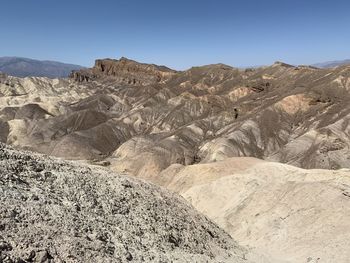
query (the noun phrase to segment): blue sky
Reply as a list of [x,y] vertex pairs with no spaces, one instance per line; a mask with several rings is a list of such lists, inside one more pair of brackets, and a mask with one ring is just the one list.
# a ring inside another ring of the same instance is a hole
[[191,66],[215,63],[223,63],[235,66],[246,66],[270,64],[277,60],[293,64],[309,64],[326,61],[350,58],[350,1],[335,0],[331,1],[313,0],[247,0],[243,1],[227,0],[105,0],[69,0],[0,0],[0,56],[18,56],[59,61],[91,66],[96,58],[112,57],[117,58],[124,56],[144,62],[162,64],[178,69],[185,69]]

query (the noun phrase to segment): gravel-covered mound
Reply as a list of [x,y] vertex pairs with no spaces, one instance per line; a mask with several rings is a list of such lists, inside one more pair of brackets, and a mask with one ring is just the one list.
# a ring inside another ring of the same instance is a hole
[[129,262],[247,262],[244,258],[245,250],[240,247],[223,231],[205,217],[197,212],[181,198],[151,184],[111,173],[99,168],[84,166],[58,160],[28,152],[19,152],[0,143],[0,262]]

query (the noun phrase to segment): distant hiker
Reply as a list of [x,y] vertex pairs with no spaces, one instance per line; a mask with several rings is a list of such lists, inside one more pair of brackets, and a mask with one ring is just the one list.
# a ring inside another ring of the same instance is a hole
[[235,119],[239,118],[238,117],[238,112],[237,108],[234,108]]

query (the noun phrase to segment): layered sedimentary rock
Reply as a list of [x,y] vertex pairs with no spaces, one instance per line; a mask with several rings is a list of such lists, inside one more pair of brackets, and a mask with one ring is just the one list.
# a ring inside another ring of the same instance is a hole
[[74,71],[71,73],[70,77],[80,82],[93,80],[102,77],[110,76],[114,77],[114,81],[121,84],[134,85],[146,85],[159,83],[164,81],[177,72],[164,66],[159,66],[151,64],[143,64],[123,57],[119,60],[107,59],[100,59],[95,61],[95,66],[91,69],[86,69]]
[[[248,156],[279,161],[306,168],[322,168],[335,169],[350,166],[348,117],[350,112],[348,103],[350,84],[350,67],[345,66],[332,69],[320,69],[304,66],[297,67],[278,62],[268,67],[243,70],[220,64],[192,68],[186,71],[176,72],[165,67],[140,63],[123,58],[119,60],[97,60],[94,68],[71,73],[72,79],[62,80],[51,80],[43,78],[18,78],[2,76],[0,87],[0,119],[3,124],[1,138],[8,143],[38,151],[71,159],[101,160],[106,158],[120,170],[129,170],[133,173],[148,176],[160,171],[173,163],[188,164],[200,162],[211,162],[237,156]],[[141,167],[141,163],[133,164],[141,153],[152,160],[154,168]]]

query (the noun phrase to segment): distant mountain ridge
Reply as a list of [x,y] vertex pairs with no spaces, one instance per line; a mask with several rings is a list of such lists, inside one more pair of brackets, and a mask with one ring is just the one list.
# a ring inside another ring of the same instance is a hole
[[78,70],[83,68],[82,66],[71,64],[63,63],[55,61],[43,61],[26,58],[18,57],[0,57],[0,71],[9,75],[20,77],[36,76],[37,77],[61,78],[66,77],[74,70]]
[[329,61],[320,63],[313,64],[312,66],[318,67],[319,68],[331,68],[343,65],[347,65],[349,64],[350,66],[350,59],[346,59],[346,60],[333,61]]

